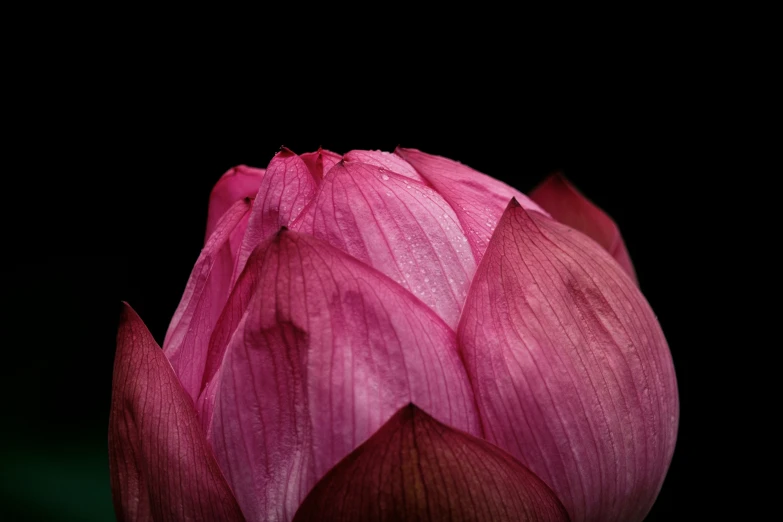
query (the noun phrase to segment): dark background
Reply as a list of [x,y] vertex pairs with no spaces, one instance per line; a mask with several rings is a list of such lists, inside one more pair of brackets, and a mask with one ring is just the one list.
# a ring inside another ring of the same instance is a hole
[[713,325],[700,313],[705,259],[700,231],[711,224],[695,201],[704,201],[711,173],[703,163],[704,144],[694,137],[704,122],[694,108],[687,82],[677,84],[639,68],[607,77],[603,71],[575,68],[557,79],[539,72],[519,81],[520,69],[494,70],[478,61],[466,72],[451,65],[427,67],[424,75],[393,58],[369,74],[325,63],[298,65],[282,58],[263,65],[267,73],[259,81],[225,73],[216,77],[194,66],[163,60],[150,68],[112,69],[70,86],[62,79],[57,88],[33,85],[32,103],[21,103],[25,123],[18,128],[20,162],[6,173],[7,244],[12,245],[3,293],[6,337],[2,390],[5,403],[0,492],[11,520],[111,520],[113,516],[108,476],[107,429],[115,335],[120,301],[129,301],[160,343],[203,242],[209,191],[223,172],[240,163],[263,168],[282,144],[301,154],[322,147],[341,153],[356,148],[392,150],[397,144],[453,158],[526,191],[553,171],[562,171],[579,189],[614,218],[623,233],[642,287],[667,336],[677,373],[681,405],[679,441],[666,482],[648,520],[692,520],[715,498],[703,490],[705,464],[714,458],[703,443],[710,438],[712,392],[703,387],[703,362],[716,353],[701,334]]

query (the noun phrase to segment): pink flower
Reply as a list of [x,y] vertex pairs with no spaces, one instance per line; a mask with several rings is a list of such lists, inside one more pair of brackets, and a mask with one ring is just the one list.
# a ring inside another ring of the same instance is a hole
[[561,177],[552,177],[527,196],[460,163],[407,148],[393,152],[352,151],[342,156],[323,150],[299,156],[283,148],[264,170],[238,166],[221,177],[211,194],[206,241],[160,350],[139,317],[126,304],[119,329],[109,436],[113,493],[118,520],[441,520],[516,520],[641,521],[655,501],[671,460],[677,432],[678,396],[671,356],[659,324],[636,284],[632,265],[615,223]]

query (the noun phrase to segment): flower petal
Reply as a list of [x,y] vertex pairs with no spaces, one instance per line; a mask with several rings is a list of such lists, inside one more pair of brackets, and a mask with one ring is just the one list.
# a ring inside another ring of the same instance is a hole
[[290,520],[307,492],[330,468],[368,438],[401,407],[414,400],[441,421],[470,433],[479,434],[472,391],[457,351],[453,332],[430,310],[395,283],[369,267],[311,236],[283,230],[253,254],[223,315],[238,324],[215,375],[211,377],[200,402],[205,419],[211,419],[207,435],[243,510],[253,520]]
[[320,149],[318,151],[302,154],[299,156],[307,166],[311,174],[316,181],[320,182],[323,178],[335,164],[339,162],[342,158],[339,154],[334,153],[330,151],[318,148]]
[[528,212],[513,200],[500,222],[473,281],[458,330],[458,340],[476,396],[486,438],[512,454],[556,491],[574,521],[641,520],[652,506],[663,481],[674,450],[678,419],[678,396],[672,359],[660,327],[643,295],[610,256],[586,236],[536,212]]
[[559,173],[549,177],[531,192],[530,197],[560,222],[578,230],[599,243],[621,266],[636,283],[637,280],[633,266],[618,227],[611,218],[598,207],[586,198]]
[[273,235],[283,226],[288,226],[311,200],[317,189],[315,179],[303,160],[286,147],[277,153],[268,166],[258,191],[241,249],[233,280],[237,278],[243,269],[249,256],[258,245]]
[[476,264],[456,215],[443,198],[426,186],[391,171],[367,164],[346,161],[334,167],[322,184],[314,201],[294,224],[291,229],[304,232],[324,240],[380,271],[402,285],[431,308],[451,327],[455,328]]
[[117,341],[109,431],[110,476],[116,514],[119,521],[153,520],[213,520],[240,521],[244,519],[207,443],[198,423],[192,401],[182,389],[166,358],[139,317],[127,304],[123,304]]
[[430,155],[414,149],[398,148],[394,152],[413,166],[416,170],[452,207],[466,233],[476,260],[480,261],[497,223],[511,199],[515,198],[526,208],[546,214],[539,206],[517,190],[496,179],[492,178],[456,161],[438,156]]
[[242,199],[255,197],[264,175],[265,170],[249,167],[245,165],[240,165],[231,169],[220,178],[212,190],[210,195],[205,244],[209,239],[223,214],[234,204]]
[[231,277],[236,263],[236,255],[247,225],[251,207],[251,201],[247,198],[237,202],[225,212],[199,257],[192,271],[182,298],[170,324],[164,342],[163,349],[185,390],[195,402],[200,391],[210,337],[230,292]]
[[416,520],[465,522],[526,521],[569,521],[566,510],[551,490],[536,476],[505,452],[483,440],[455,430],[441,423],[412,404],[398,411],[379,431],[326,474],[308,495],[297,512],[294,521],[342,521],[347,522]]
[[374,150],[353,150],[344,155],[345,160],[359,163],[363,163],[374,166],[383,168],[387,170],[425,184],[427,183],[410,164],[401,157],[389,152]]

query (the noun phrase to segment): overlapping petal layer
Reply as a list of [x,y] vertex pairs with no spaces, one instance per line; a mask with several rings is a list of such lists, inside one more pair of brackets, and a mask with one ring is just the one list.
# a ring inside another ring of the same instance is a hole
[[310,488],[334,465],[367,439],[403,405],[414,400],[439,420],[474,435],[481,435],[469,382],[456,348],[454,333],[440,318],[396,283],[361,262],[315,238],[283,229],[254,252],[221,319],[225,331],[234,332],[221,353],[222,343],[216,340],[214,360],[200,404],[211,444],[246,516],[253,520],[290,520]]
[[395,154],[383,151],[371,150],[353,150],[345,154],[344,160],[375,166],[422,183],[426,184],[426,180],[406,161],[401,157]]
[[496,179],[492,178],[456,161],[438,156],[427,154],[417,150],[398,147],[394,153],[407,161],[453,208],[466,234],[476,260],[480,261],[499,220],[510,200],[515,197],[526,208],[546,214],[539,206],[519,191]]
[[200,390],[210,338],[219,317],[228,298],[232,274],[237,260],[236,256],[246,229],[252,205],[249,197],[236,202],[224,213],[201,253],[192,271],[182,298],[169,326],[164,343],[164,352],[175,371],[186,392],[196,401]]
[[205,241],[208,242],[220,219],[227,210],[237,202],[245,198],[254,198],[261,183],[265,170],[249,167],[245,165],[239,165],[226,172],[219,180],[213,188],[210,195]]
[[368,440],[332,469],[311,491],[296,514],[294,521],[353,522],[375,521],[380,522],[407,521],[498,522],[509,521],[528,522],[569,521],[566,510],[551,490],[539,479],[511,456],[485,441],[455,430],[437,421],[412,404],[399,411]]
[[486,438],[510,452],[546,482],[559,495],[574,521],[641,521],[656,498],[673,453],[677,429],[678,403],[675,377],[669,350],[656,318],[638,289],[606,252],[586,236],[536,212],[527,211],[514,201],[509,205],[477,271],[459,324],[458,341],[472,382]]
[[599,243],[622,267],[635,282],[636,274],[618,227],[612,219],[598,207],[586,198],[560,174],[556,174],[549,177],[531,192],[531,198],[560,222],[578,230]]
[[339,162],[342,158],[340,155],[324,149],[316,150],[318,151],[302,154],[299,157],[304,161],[315,180],[319,183],[334,165]]
[[120,320],[114,369],[112,401],[109,425],[109,447],[111,486],[117,518],[120,522],[206,520],[244,521],[243,516],[210,450],[200,426],[191,400],[181,387],[165,356],[139,317],[129,306],[124,304]]
[[312,199],[317,189],[317,173],[312,173],[305,162],[289,149],[283,148],[272,160],[268,166],[259,188],[242,245],[239,252],[239,257],[234,274],[234,281],[241,273],[249,256],[260,243],[277,232],[281,226],[288,226],[300,213]]
[[350,157],[369,158],[369,152],[347,153],[345,161],[333,167],[321,185],[315,199],[293,225],[293,229],[318,237],[392,278],[429,306],[451,327],[455,328],[476,265],[465,235],[453,210],[443,198],[425,185],[384,167],[346,160]]

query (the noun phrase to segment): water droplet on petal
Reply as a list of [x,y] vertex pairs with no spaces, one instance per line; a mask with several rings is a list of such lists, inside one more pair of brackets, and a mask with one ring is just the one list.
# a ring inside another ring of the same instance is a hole
[[383,174],[382,177],[383,180],[385,181],[389,180],[389,176],[385,174]]

